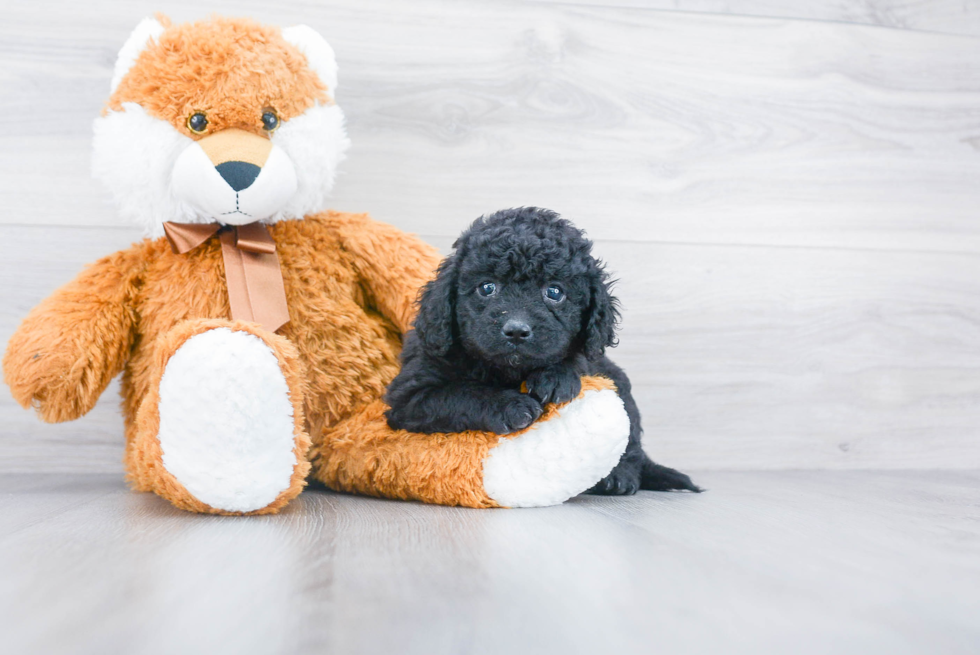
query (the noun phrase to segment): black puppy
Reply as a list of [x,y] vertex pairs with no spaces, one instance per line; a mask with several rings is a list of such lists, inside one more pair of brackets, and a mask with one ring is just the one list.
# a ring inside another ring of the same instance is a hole
[[[476,220],[454,243],[455,252],[440,264],[436,278],[421,290],[418,315],[404,343],[401,371],[388,388],[386,400],[390,407],[386,414],[390,427],[425,433],[481,430],[504,434],[525,428],[541,415],[543,403],[568,401],[579,395],[582,375],[602,375],[613,380],[632,424],[627,449],[615,469],[589,492],[603,494],[634,494],[638,489],[700,491],[687,475],[652,462],[642,450],[640,417],[626,374],[603,354],[606,347],[614,345],[619,314],[616,299],[610,295],[608,275],[591,255],[591,243],[583,233],[553,211],[531,207],[506,210]],[[527,393],[520,392],[521,383],[526,381]]]

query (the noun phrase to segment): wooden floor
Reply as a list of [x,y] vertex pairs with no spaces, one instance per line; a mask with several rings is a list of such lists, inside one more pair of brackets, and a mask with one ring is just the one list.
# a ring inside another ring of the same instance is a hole
[[128,492],[117,475],[6,475],[0,478],[0,604],[6,653],[706,653],[980,653],[980,472],[786,472],[707,472],[695,477],[710,490],[702,495],[642,493],[632,498],[581,497],[559,507],[529,510],[467,510],[355,497],[312,489],[282,515],[250,519],[198,516],[176,511],[157,497]]

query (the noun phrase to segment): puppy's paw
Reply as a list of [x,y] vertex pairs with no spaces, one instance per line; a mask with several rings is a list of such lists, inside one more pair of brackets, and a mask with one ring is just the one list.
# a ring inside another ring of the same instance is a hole
[[635,495],[640,488],[641,478],[641,473],[639,467],[619,465],[606,477],[598,483],[586,493],[602,495]]
[[574,369],[563,364],[536,370],[529,374],[526,384],[529,395],[538,400],[541,404],[554,403],[565,403],[577,397],[581,390],[581,381]]
[[528,427],[542,414],[543,410],[541,403],[526,394],[515,391],[508,391],[500,394],[497,416],[491,416],[489,429],[498,434],[506,434],[518,431]]

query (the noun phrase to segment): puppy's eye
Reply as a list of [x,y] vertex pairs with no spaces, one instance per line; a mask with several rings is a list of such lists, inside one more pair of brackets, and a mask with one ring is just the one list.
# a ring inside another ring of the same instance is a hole
[[280,119],[274,110],[268,109],[262,115],[262,119],[263,129],[270,133],[274,131],[280,126]]
[[545,297],[550,300],[554,302],[560,302],[564,299],[565,295],[564,291],[558,285],[552,285],[547,287],[545,291]]
[[187,119],[187,126],[190,131],[196,134],[200,134],[204,133],[208,125],[208,121],[206,115],[202,112],[196,112]]
[[492,282],[485,282],[480,285],[477,289],[478,293],[482,296],[487,297],[494,295],[496,291],[496,285]]

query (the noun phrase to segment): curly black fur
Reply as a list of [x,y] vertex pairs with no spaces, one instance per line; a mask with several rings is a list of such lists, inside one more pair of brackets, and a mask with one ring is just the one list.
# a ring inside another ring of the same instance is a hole
[[[687,475],[652,462],[642,450],[640,417],[627,375],[604,355],[605,348],[615,345],[619,317],[618,302],[611,294],[609,276],[591,253],[592,244],[583,233],[553,211],[531,207],[505,210],[477,219],[454,243],[454,252],[441,263],[436,276],[420,293],[418,316],[404,343],[401,371],[387,389],[389,426],[425,433],[485,430],[502,434],[524,429],[541,415],[544,403],[570,401],[581,391],[581,375],[604,375],[614,381],[632,424],[628,446],[618,466],[589,492],[603,494],[634,494],[638,489],[700,491]],[[528,393],[520,393],[521,382],[527,383]]]

